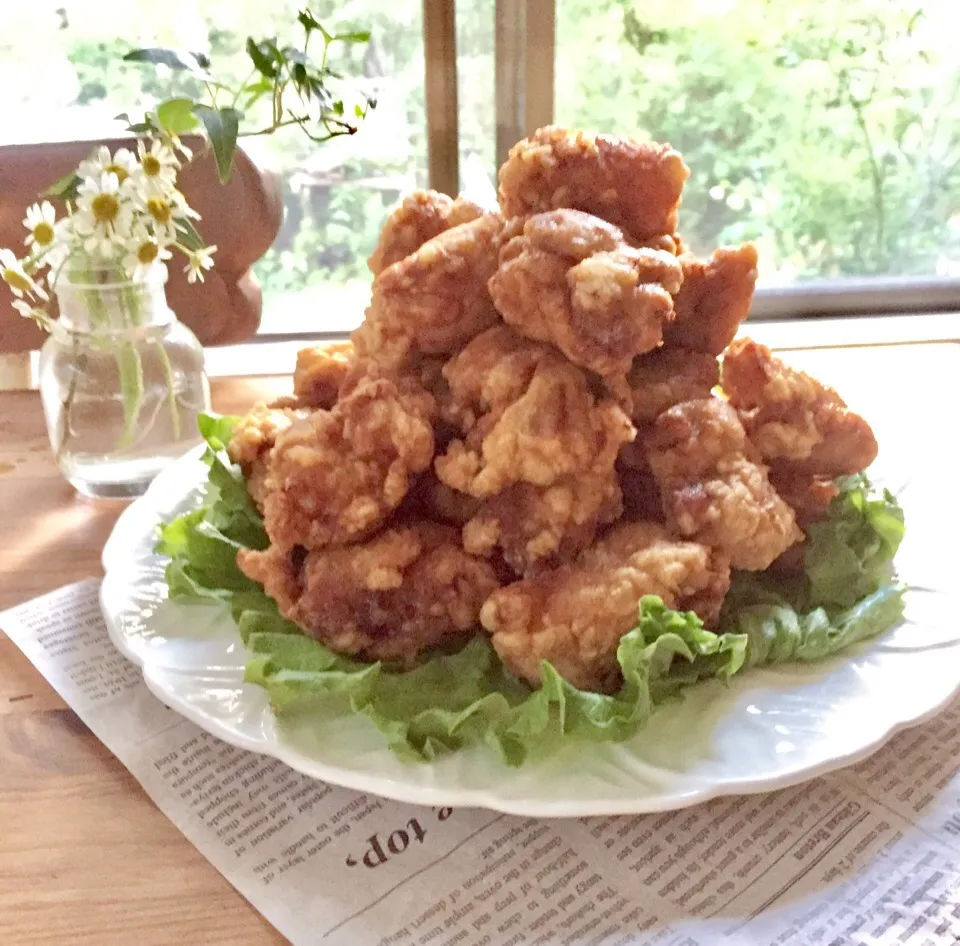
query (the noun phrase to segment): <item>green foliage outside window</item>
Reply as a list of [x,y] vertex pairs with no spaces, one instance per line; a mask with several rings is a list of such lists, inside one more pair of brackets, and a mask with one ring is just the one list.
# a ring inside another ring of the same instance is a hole
[[[684,197],[680,232],[698,253],[721,243],[753,238],[761,244],[762,278],[769,282],[875,274],[960,274],[960,61],[956,56],[952,0],[723,0],[557,0],[556,120],[560,123],[669,141],[682,152],[693,172]],[[256,268],[266,292],[267,310],[282,318],[291,297],[342,299],[359,319],[369,278],[365,264],[384,216],[406,189],[427,184],[420,0],[310,0],[316,17],[340,30],[371,30],[371,42],[341,50],[343,71],[376,85],[379,107],[357,135],[317,146],[296,132],[243,141],[255,159],[283,174],[287,218],[276,244]],[[121,62],[122,53],[135,46],[166,46],[203,52],[242,81],[250,64],[243,46],[248,35],[285,37],[302,2],[250,0],[128,0],[106,19],[89,0],[67,0],[52,18],[25,4],[12,13],[0,41],[0,79],[9,91],[4,141],[45,138],[37,123],[107,135],[120,129],[107,121],[120,110],[136,115],[192,79]],[[457,5],[462,164],[493,170],[493,0],[460,0]],[[45,68],[38,73],[28,61],[37,47],[45,50]]]

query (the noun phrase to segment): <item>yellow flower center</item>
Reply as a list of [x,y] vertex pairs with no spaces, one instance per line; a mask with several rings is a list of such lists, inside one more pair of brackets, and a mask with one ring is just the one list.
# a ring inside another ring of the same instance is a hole
[[53,243],[55,236],[54,227],[46,221],[42,221],[33,228],[33,236],[36,243],[41,246],[47,246]]
[[119,212],[120,207],[119,202],[112,194],[102,193],[94,197],[91,202],[91,211],[96,221],[101,224],[108,224],[113,222],[116,218]]
[[154,196],[147,200],[147,210],[156,222],[164,225],[170,222],[172,215],[172,208],[170,204],[162,198]]
[[163,168],[159,159],[154,154],[145,154],[141,161],[141,166],[145,175],[152,177],[159,176]]
[[6,267],[0,274],[5,282],[14,290],[24,293],[32,291],[32,282],[16,269],[11,267]]
[[122,166],[115,164],[111,164],[105,167],[106,172],[115,174],[118,180],[118,184],[122,184],[128,177],[128,172]]
[[157,244],[151,241],[143,244],[137,249],[137,259],[141,264],[148,265],[154,262],[157,258],[159,254],[159,248]]

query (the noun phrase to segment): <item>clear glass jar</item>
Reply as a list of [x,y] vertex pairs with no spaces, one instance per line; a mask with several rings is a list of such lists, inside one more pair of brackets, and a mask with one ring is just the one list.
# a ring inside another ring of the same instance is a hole
[[80,493],[101,498],[126,498],[141,495],[160,470],[199,441],[197,414],[209,408],[209,386],[204,371],[204,353],[196,336],[178,320],[167,304],[164,287],[167,272],[160,268],[144,280],[126,280],[115,268],[61,273],[56,290],[60,313],[40,356],[40,390],[52,449],[62,474]]

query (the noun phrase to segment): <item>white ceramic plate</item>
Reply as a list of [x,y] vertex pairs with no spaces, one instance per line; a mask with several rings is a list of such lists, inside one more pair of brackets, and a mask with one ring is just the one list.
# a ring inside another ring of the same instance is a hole
[[242,683],[245,652],[231,617],[219,608],[168,602],[161,559],[153,554],[157,525],[198,504],[197,488],[206,474],[197,450],[169,467],[120,518],[104,550],[103,614],[117,649],[142,667],[147,686],[167,704],[219,738],[252,751],[275,756],[301,772],[332,783],[412,803],[484,807],[510,813],[548,817],[645,812],[678,808],[717,796],[777,789],[860,760],[883,744],[894,732],[931,716],[951,699],[960,684],[960,625],[951,588],[948,563],[926,554],[948,535],[960,534],[943,521],[932,484],[893,482],[907,513],[908,531],[898,562],[902,576],[911,583],[905,622],[868,644],[818,665],[792,665],[748,672],[726,687],[712,680],[692,688],[681,702],[664,707],[641,733],[624,744],[572,744],[548,760],[511,770],[485,747],[461,751],[432,764],[402,763],[384,747],[379,734],[364,718],[338,717],[278,727],[261,688]]

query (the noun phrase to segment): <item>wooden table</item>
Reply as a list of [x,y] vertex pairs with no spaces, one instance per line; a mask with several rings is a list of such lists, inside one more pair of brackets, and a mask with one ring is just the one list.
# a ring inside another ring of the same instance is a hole
[[[133,778],[80,721],[3,633],[0,631],[0,940],[13,946],[95,944],[166,946],[175,943],[254,945],[286,942],[214,869],[152,803]],[[33,392],[5,392],[0,397],[0,610],[88,576],[101,575],[100,552],[124,503],[88,500],[77,495],[56,470],[49,448],[38,395]],[[220,412],[241,412],[255,400],[290,391],[289,379],[213,382],[213,404]]]
[[[13,645],[0,632],[0,933],[5,944],[168,944],[180,942],[253,946],[284,941],[220,876],[153,805],[131,776],[80,722]],[[0,393],[0,609],[85,577],[100,574],[99,555],[122,504],[85,500],[60,478],[49,452],[37,393]],[[789,352],[787,359],[838,386],[851,405],[866,412],[876,428],[884,454],[907,459],[938,432],[948,450],[957,431],[944,438],[944,424],[953,424],[960,370],[960,347],[952,344],[922,345]],[[225,412],[239,412],[256,399],[288,391],[288,379],[216,382],[213,387],[214,407]]]

